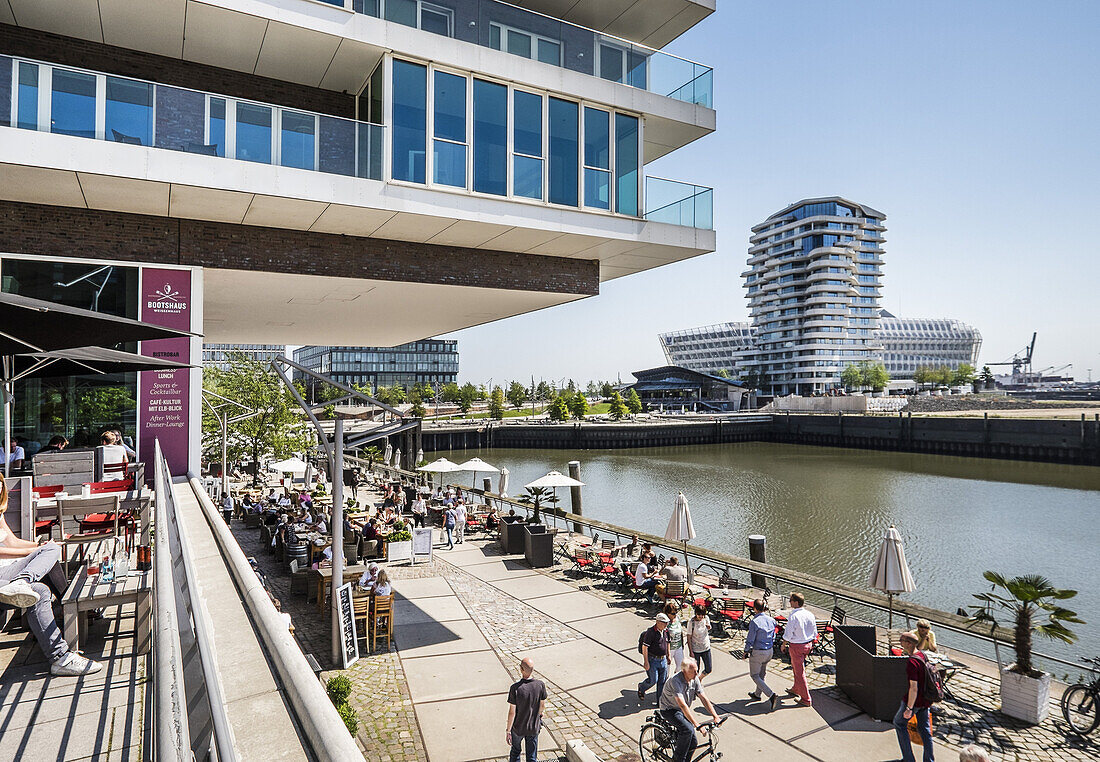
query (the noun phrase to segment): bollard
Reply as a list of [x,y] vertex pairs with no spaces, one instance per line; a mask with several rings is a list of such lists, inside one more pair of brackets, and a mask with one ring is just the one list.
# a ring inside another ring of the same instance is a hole
[[484,477],[483,480],[483,492],[487,493],[491,492],[492,488],[492,482],[491,477]]
[[[766,563],[766,539],[764,535],[751,535],[748,537],[749,545],[749,556],[750,560],[762,563]],[[763,589],[768,585],[764,574],[751,573],[750,577],[751,585],[756,588]]]
[[[581,489],[580,487],[570,487],[571,505],[571,512],[577,515],[583,515]],[[580,461],[569,461],[568,468],[570,478],[580,481],[579,469],[580,465]],[[574,532],[581,533],[582,529],[581,525],[574,523]]]

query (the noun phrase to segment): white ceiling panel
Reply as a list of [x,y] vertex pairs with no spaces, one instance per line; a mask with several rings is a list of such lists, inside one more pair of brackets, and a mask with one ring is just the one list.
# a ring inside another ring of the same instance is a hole
[[363,87],[382,55],[382,49],[373,47],[351,40],[343,39],[321,83],[322,88],[341,92],[358,93]]
[[112,176],[81,173],[79,179],[88,208],[163,216],[167,216],[169,207],[170,184]]
[[320,232],[361,236],[370,236],[384,223],[394,216],[395,212],[384,210],[376,210],[330,204],[309,229],[316,232]]
[[472,221],[457,221],[430,239],[428,243],[467,247],[478,247],[510,230],[511,226]]
[[105,43],[122,47],[137,46],[142,50],[161,55],[178,58],[182,55],[186,0],[159,0],[154,8],[147,0],[98,0]]
[[308,230],[317,220],[326,207],[325,203],[292,198],[255,195],[243,220],[244,224],[253,225]]
[[453,218],[436,217],[405,212],[399,212],[375,231],[374,236],[387,239],[425,242],[454,222]]
[[184,57],[189,60],[230,69],[249,72],[253,71],[268,22],[264,19],[208,5],[191,2],[188,7],[185,30]]
[[271,21],[264,36],[254,74],[280,80],[304,84],[314,87],[319,86],[341,42],[337,37],[306,29]]
[[608,240],[600,237],[579,235],[563,235],[563,236],[530,249],[528,253],[570,257],[576,255],[583,251]]
[[640,268],[626,267],[618,267],[601,264],[600,271],[600,278],[601,282],[605,282],[611,280],[638,272]]
[[98,4],[97,0],[8,0],[17,23],[22,26],[47,30],[56,34],[103,42]]
[[518,252],[525,252],[537,246],[561,237],[563,234],[559,232],[517,227],[509,230],[479,246],[479,248]]
[[188,218],[233,223],[238,223],[242,221],[253,198],[252,194],[173,184],[170,196],[169,215],[173,217]]
[[7,0],[0,0],[0,23],[15,25],[16,21],[15,17]]
[[70,171],[47,169],[22,165],[0,164],[0,199],[52,205],[71,206],[81,208],[85,207],[85,201],[76,174]]
[[604,260],[609,257],[619,255],[638,248],[642,245],[638,242],[629,240],[608,240],[591,247],[578,252],[574,255],[579,258]]

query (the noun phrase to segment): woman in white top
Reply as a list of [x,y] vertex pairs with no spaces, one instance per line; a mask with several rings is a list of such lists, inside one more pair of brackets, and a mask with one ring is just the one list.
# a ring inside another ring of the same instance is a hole
[[688,651],[699,663],[700,668],[699,677],[701,679],[712,672],[712,659],[710,637],[711,624],[707,615],[705,606],[695,606],[694,615],[688,622],[684,629],[685,638]]
[[386,571],[382,570],[378,574],[377,580],[374,585],[373,594],[375,596],[388,596],[392,594],[392,587]]
[[111,431],[105,431],[101,436],[101,448],[103,452],[103,481],[123,480],[127,478],[126,467],[130,459],[125,447],[117,443],[115,434]]

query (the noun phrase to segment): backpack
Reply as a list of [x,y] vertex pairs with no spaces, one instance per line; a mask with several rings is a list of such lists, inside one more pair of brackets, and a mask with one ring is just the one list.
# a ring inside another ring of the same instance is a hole
[[639,636],[637,649],[639,654],[643,653],[643,649],[644,641],[646,635],[650,630],[654,630],[656,628],[654,627],[644,629]]
[[[922,653],[918,660],[921,663],[923,671],[923,677],[921,689],[921,695],[925,702],[932,704],[941,703],[944,699],[945,695],[945,691],[941,677],[937,669],[927,661],[926,657]],[[917,658],[915,655],[909,658]]]

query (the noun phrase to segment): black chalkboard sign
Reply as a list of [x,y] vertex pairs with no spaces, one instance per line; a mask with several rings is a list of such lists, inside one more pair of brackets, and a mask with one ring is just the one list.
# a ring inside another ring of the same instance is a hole
[[337,589],[339,618],[339,623],[341,634],[341,647],[343,663],[343,668],[347,669],[359,659],[358,641],[355,629],[355,625],[352,589],[354,583],[347,583]]

